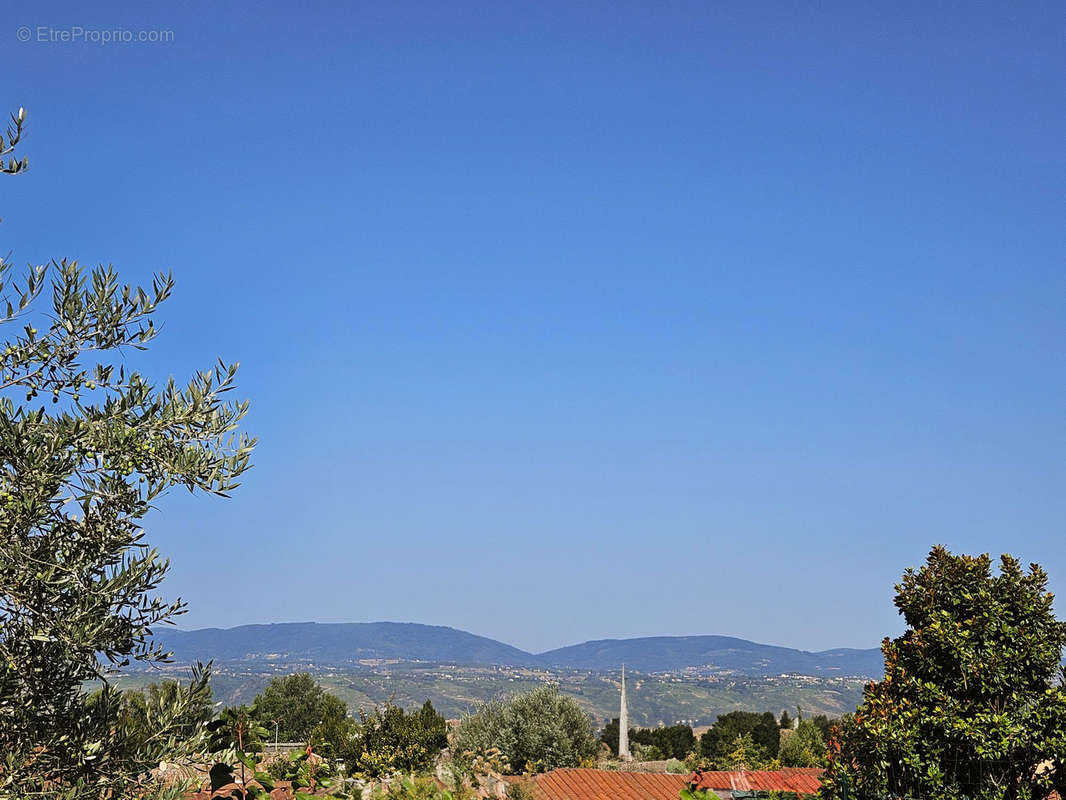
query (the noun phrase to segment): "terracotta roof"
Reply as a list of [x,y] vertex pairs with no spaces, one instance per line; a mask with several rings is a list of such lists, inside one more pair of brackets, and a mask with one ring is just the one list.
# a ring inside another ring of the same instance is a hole
[[684,781],[694,783],[700,789],[758,791],[784,791],[807,795],[815,795],[819,791],[823,770],[818,768],[786,768],[772,771],[698,771],[686,777]]
[[679,793],[686,785],[686,776],[677,774],[614,771],[582,768],[564,768],[534,776],[532,780],[535,800],[678,800]]
[[786,791],[806,795],[816,794],[820,786],[821,769],[785,769],[773,771],[706,771],[688,775],[617,771],[577,768],[565,768],[534,776],[531,780],[535,800],[678,800],[679,792],[690,783],[696,783],[699,789],[726,790]]

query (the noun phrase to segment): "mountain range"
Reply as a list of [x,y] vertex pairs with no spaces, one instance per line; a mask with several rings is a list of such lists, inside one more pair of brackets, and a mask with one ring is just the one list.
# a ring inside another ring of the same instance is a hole
[[213,628],[185,631],[171,629],[159,633],[157,638],[179,663],[213,660],[217,663],[264,664],[310,663],[319,666],[360,667],[360,663],[407,662],[603,672],[615,671],[623,664],[639,673],[691,671],[701,675],[765,676],[795,674],[822,677],[845,676],[879,677],[884,670],[880,649],[837,649],[814,652],[757,643],[738,638],[722,636],[670,636],[596,640],[535,654],[489,638],[448,627],[389,622],[357,623],[302,623],[247,625],[226,629]]

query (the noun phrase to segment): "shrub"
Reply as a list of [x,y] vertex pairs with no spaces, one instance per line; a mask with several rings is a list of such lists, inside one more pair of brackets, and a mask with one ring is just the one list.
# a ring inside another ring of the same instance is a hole
[[455,749],[460,759],[470,760],[474,755],[483,754],[494,748],[500,751],[512,771],[540,772],[562,767],[577,767],[583,760],[595,756],[598,744],[594,736],[590,719],[572,698],[562,695],[556,685],[547,685],[504,701],[498,700],[482,704],[474,712],[463,719],[455,736]]
[[781,745],[779,755],[782,766],[789,767],[824,767],[826,747],[819,728],[813,721],[803,720],[784,740]]
[[352,774],[373,778],[385,777],[398,772],[410,773],[427,771],[432,767],[438,755],[447,744],[447,723],[428,700],[420,710],[412,714],[405,713],[404,709],[391,703],[374,709],[368,713],[361,711],[358,729],[349,746],[342,754]]

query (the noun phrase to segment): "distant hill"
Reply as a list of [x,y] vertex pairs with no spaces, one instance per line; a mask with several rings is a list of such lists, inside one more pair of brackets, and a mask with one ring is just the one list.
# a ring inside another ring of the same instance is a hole
[[164,630],[156,637],[182,663],[213,660],[219,663],[287,663],[310,662],[324,666],[374,660],[564,669],[606,672],[617,670],[622,663],[639,672],[674,672],[692,669],[703,675],[727,674],[769,676],[789,673],[824,677],[841,676],[881,676],[883,667],[880,650],[841,649],[813,652],[760,644],[738,638],[718,636],[654,637],[591,641],[535,655],[506,644],[449,627],[405,623],[377,622],[373,623],[287,623],[241,626],[229,629],[210,628],[190,631]]
[[837,649],[819,652],[812,652],[761,644],[737,638],[722,636],[674,636],[600,640],[564,647],[541,654],[538,658],[547,666],[600,671],[615,669],[622,663],[640,672],[680,671],[692,668],[702,674],[732,673],[750,676],[768,676],[786,673],[826,677],[835,676],[860,676],[879,677],[883,671],[882,655],[879,649]]
[[388,622],[360,623],[308,623],[246,625],[228,629],[211,628],[188,631],[161,630],[156,638],[168,649],[173,651],[175,660],[186,663],[211,660],[218,662],[277,661],[283,663],[307,661],[329,664],[341,664],[361,660],[395,660],[482,665],[527,666],[533,657],[524,651],[497,641],[448,627]]

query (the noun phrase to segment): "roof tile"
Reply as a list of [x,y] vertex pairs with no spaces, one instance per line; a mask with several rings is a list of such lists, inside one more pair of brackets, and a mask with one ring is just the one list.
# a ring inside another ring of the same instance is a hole
[[697,771],[686,778],[687,782],[695,783],[698,789],[724,790],[785,791],[803,795],[816,795],[820,787],[823,770],[816,768],[789,768],[770,771]]
[[678,800],[679,791],[692,781],[698,788],[721,790],[789,791],[804,795],[815,795],[819,788],[822,769],[788,769],[773,771],[711,771],[694,773],[688,776],[674,774],[615,771],[580,768],[562,768],[532,777],[535,800]]

